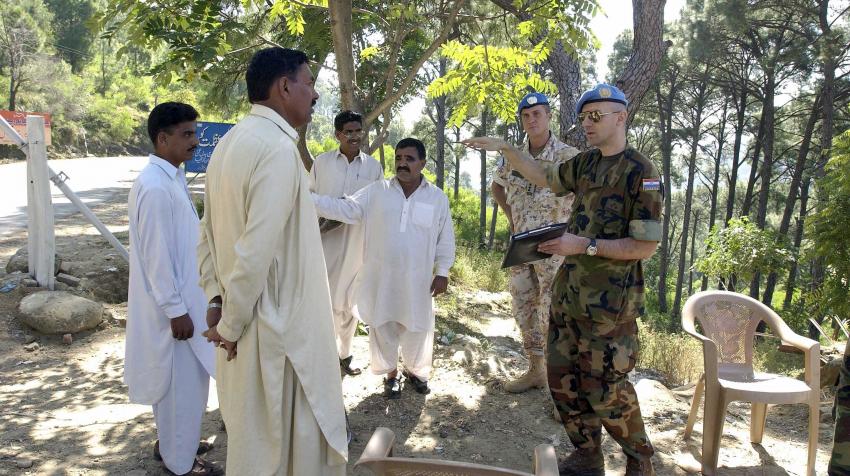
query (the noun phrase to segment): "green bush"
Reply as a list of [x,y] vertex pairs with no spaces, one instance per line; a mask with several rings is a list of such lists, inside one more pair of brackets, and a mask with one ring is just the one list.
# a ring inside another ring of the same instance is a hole
[[506,271],[501,268],[502,253],[461,246],[458,246],[456,254],[456,260],[450,272],[450,278],[452,285],[465,289],[481,289],[491,292],[506,291],[508,283]]

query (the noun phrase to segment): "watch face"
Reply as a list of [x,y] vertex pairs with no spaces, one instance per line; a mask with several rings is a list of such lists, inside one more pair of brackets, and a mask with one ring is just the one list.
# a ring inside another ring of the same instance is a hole
[[595,256],[597,253],[597,248],[598,247],[590,245],[586,250],[586,254],[590,256]]

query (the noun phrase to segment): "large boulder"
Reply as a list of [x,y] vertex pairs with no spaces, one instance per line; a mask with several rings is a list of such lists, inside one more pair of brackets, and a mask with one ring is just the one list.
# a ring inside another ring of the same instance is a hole
[[[27,273],[29,272],[28,263],[28,252],[27,247],[22,247],[10,258],[6,265],[6,272],[10,274],[16,272]],[[58,273],[61,264],[61,260],[57,254],[54,258],[54,275]]]
[[22,321],[27,325],[43,333],[52,334],[59,334],[74,333],[94,328],[102,322],[104,310],[101,304],[85,298],[63,291],[41,291],[26,296],[21,302],[19,306]]

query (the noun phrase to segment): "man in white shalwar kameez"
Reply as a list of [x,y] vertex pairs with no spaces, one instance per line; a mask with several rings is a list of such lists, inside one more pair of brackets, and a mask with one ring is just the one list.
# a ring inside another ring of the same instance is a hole
[[426,161],[424,145],[418,139],[407,138],[398,143],[395,150],[396,176],[390,180],[380,180],[343,199],[314,194],[313,198],[320,216],[348,223],[361,223],[365,230],[365,253],[357,304],[364,321],[370,325],[370,348],[372,373],[386,376],[384,380],[384,395],[388,398],[399,398],[401,389],[397,368],[400,347],[407,379],[418,393],[429,393],[427,382],[432,368],[434,322],[433,297],[446,291],[449,271],[455,259],[454,234],[448,199],[441,189],[429,183],[421,173]]
[[228,432],[227,475],[337,476],[345,473],[348,450],[341,382],[333,333],[332,308],[315,209],[309,195],[309,180],[297,150],[297,128],[309,122],[317,96],[305,53],[276,47],[259,50],[252,58],[245,77],[252,109],[219,142],[208,165],[202,235],[198,253],[202,284],[208,298],[223,305],[220,316],[212,316],[205,335],[225,350],[217,355],[217,386],[221,412]]
[[154,454],[171,474],[220,474],[220,469],[195,456],[210,448],[205,442],[199,446],[202,418],[207,404],[209,380],[214,374],[214,347],[200,334],[205,329],[206,299],[198,283],[198,269],[195,250],[199,241],[199,220],[190,197],[181,163],[191,159],[198,142],[195,131],[198,113],[188,104],[165,102],[152,109],[148,121],[148,130],[155,152],[132,186],[129,196],[130,267],[124,379],[132,402],[152,405],[159,439],[154,446]]
[[[361,369],[351,367],[352,359],[351,346],[359,318],[356,306],[357,277],[363,262],[364,235],[362,225],[349,224],[322,232],[322,244],[327,268],[334,318],[334,328],[341,371],[348,375],[360,375]],[[352,111],[342,111],[333,120],[339,147],[317,156],[310,171],[312,193],[335,197],[341,197],[352,194],[383,177],[381,163],[359,149],[363,139],[362,116]]]

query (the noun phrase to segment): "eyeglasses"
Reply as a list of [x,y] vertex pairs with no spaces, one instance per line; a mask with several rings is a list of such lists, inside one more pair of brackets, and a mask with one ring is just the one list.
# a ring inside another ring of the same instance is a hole
[[601,121],[602,117],[610,114],[614,114],[618,113],[618,111],[602,113],[597,110],[582,112],[577,115],[579,123],[583,122],[588,117],[592,122],[596,123]]
[[340,131],[340,133],[349,139],[362,137],[364,133],[362,130],[356,130],[354,131]]

